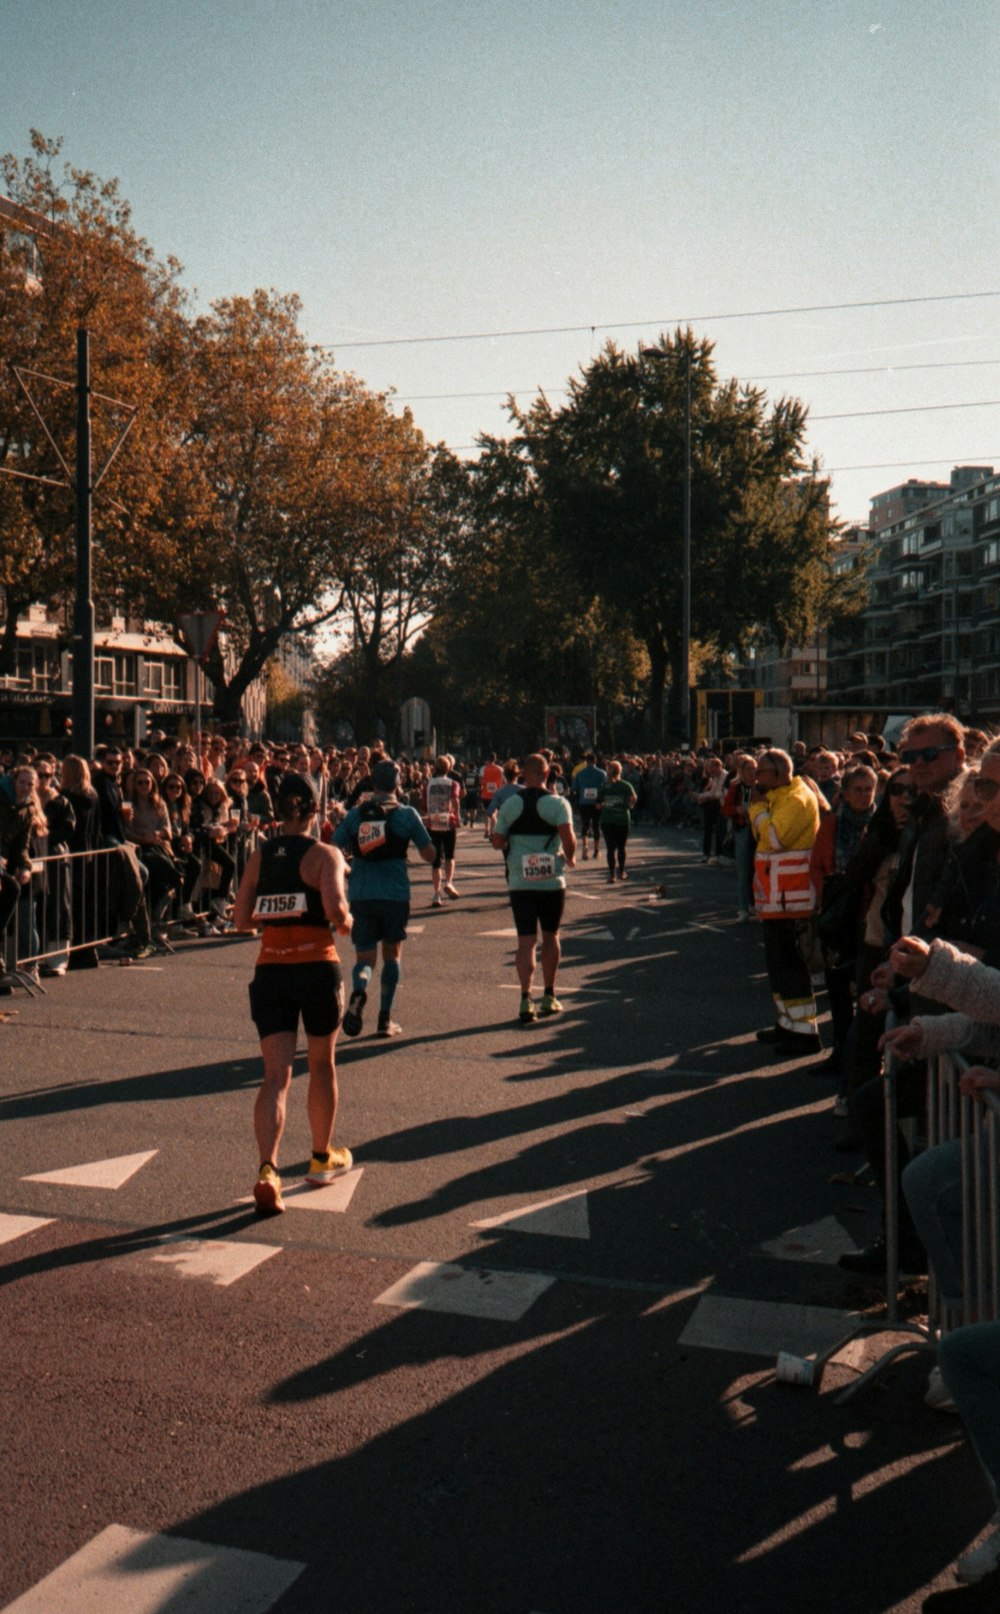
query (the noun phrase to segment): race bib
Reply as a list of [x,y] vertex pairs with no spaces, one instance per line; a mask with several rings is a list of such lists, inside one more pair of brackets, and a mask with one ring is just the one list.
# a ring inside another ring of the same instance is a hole
[[533,852],[522,855],[521,863],[522,867],[522,877],[527,881],[538,881],[551,879],[556,876],[556,861],[553,854],[544,852]]
[[284,918],[305,914],[307,909],[307,897],[305,892],[290,893],[258,894],[252,914],[255,919],[265,921],[269,919]]
[[376,852],[381,850],[387,845],[388,835],[386,820],[365,820],[360,823],[357,833],[358,850],[361,856],[369,856]]
[[450,813],[442,813],[438,812],[429,814],[429,825],[430,829],[438,832],[450,830],[452,826]]
[[597,787],[584,787],[582,794],[582,801],[586,803],[592,803],[596,801],[598,796],[598,791]]

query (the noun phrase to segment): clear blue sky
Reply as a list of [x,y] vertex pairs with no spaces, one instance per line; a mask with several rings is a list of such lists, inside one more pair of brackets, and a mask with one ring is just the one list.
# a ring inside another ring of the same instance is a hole
[[[30,127],[64,138],[68,161],[120,181],[139,228],[160,255],[177,255],[201,302],[267,285],[301,294],[304,331],[377,389],[394,387],[428,437],[467,450],[480,430],[505,430],[501,394],[557,390],[610,337],[629,348],[686,318],[715,343],[718,370],[804,397],[814,419],[809,442],[832,472],[839,514],[863,519],[871,494],[911,475],[946,480],[951,464],[1000,462],[1000,297],[727,320],[712,315],[1000,290],[1000,199],[997,175],[1000,0],[505,0],[94,0],[0,0],[0,149],[26,153]],[[583,326],[560,334],[364,347],[360,342]],[[874,375],[790,377],[790,372],[871,369]]]

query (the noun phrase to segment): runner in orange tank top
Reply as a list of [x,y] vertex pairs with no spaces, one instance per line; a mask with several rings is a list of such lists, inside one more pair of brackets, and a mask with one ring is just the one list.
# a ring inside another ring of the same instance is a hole
[[261,1164],[253,1195],[259,1215],[273,1215],[285,1210],[276,1160],[284,1128],[300,1018],[306,1035],[309,1077],[307,1108],[314,1152],[304,1181],[312,1187],[322,1187],[354,1165],[349,1149],[331,1145],[338,1099],[334,1047],[345,1001],[339,961],[331,926],[344,936],[350,934],[351,920],[346,894],[346,861],[340,851],[310,838],[308,831],[316,812],[316,793],[305,775],[285,774],[274,802],[280,819],[279,833],[252,852],[235,900],[233,918],[238,931],[261,930],[261,946],[250,990],[251,1013],[259,1034],[265,1074],[254,1107],[254,1127]]

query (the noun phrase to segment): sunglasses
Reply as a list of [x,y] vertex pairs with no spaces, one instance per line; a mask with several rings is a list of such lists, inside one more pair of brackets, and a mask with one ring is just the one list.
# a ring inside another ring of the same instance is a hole
[[939,746],[927,746],[917,749],[907,750],[900,752],[900,762],[905,766],[910,766],[919,760],[928,763],[934,762],[940,755],[955,750],[955,743]]
[[980,775],[973,782],[973,787],[976,797],[980,800],[985,802],[992,801],[1000,791],[1000,781]]
[[911,800],[915,798],[915,792],[913,788],[910,784],[899,782],[901,783],[890,783],[887,787],[886,793],[892,797],[904,797]]

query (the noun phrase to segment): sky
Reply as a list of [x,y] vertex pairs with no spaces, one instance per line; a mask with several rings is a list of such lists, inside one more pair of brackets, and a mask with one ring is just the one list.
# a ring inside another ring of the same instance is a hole
[[176,256],[198,307],[264,286],[301,296],[303,332],[376,390],[391,389],[428,438],[472,456],[479,433],[506,434],[508,393],[523,406],[541,389],[555,401],[608,340],[632,350],[683,323],[714,343],[717,373],[802,398],[810,410],[808,446],[830,475],[836,514],[865,521],[871,495],[911,476],[946,481],[953,464],[1000,465],[1000,0],[482,0],[0,0],[0,150],[27,155],[31,127],[63,140],[66,161],[120,182],[136,227],[160,257]]

